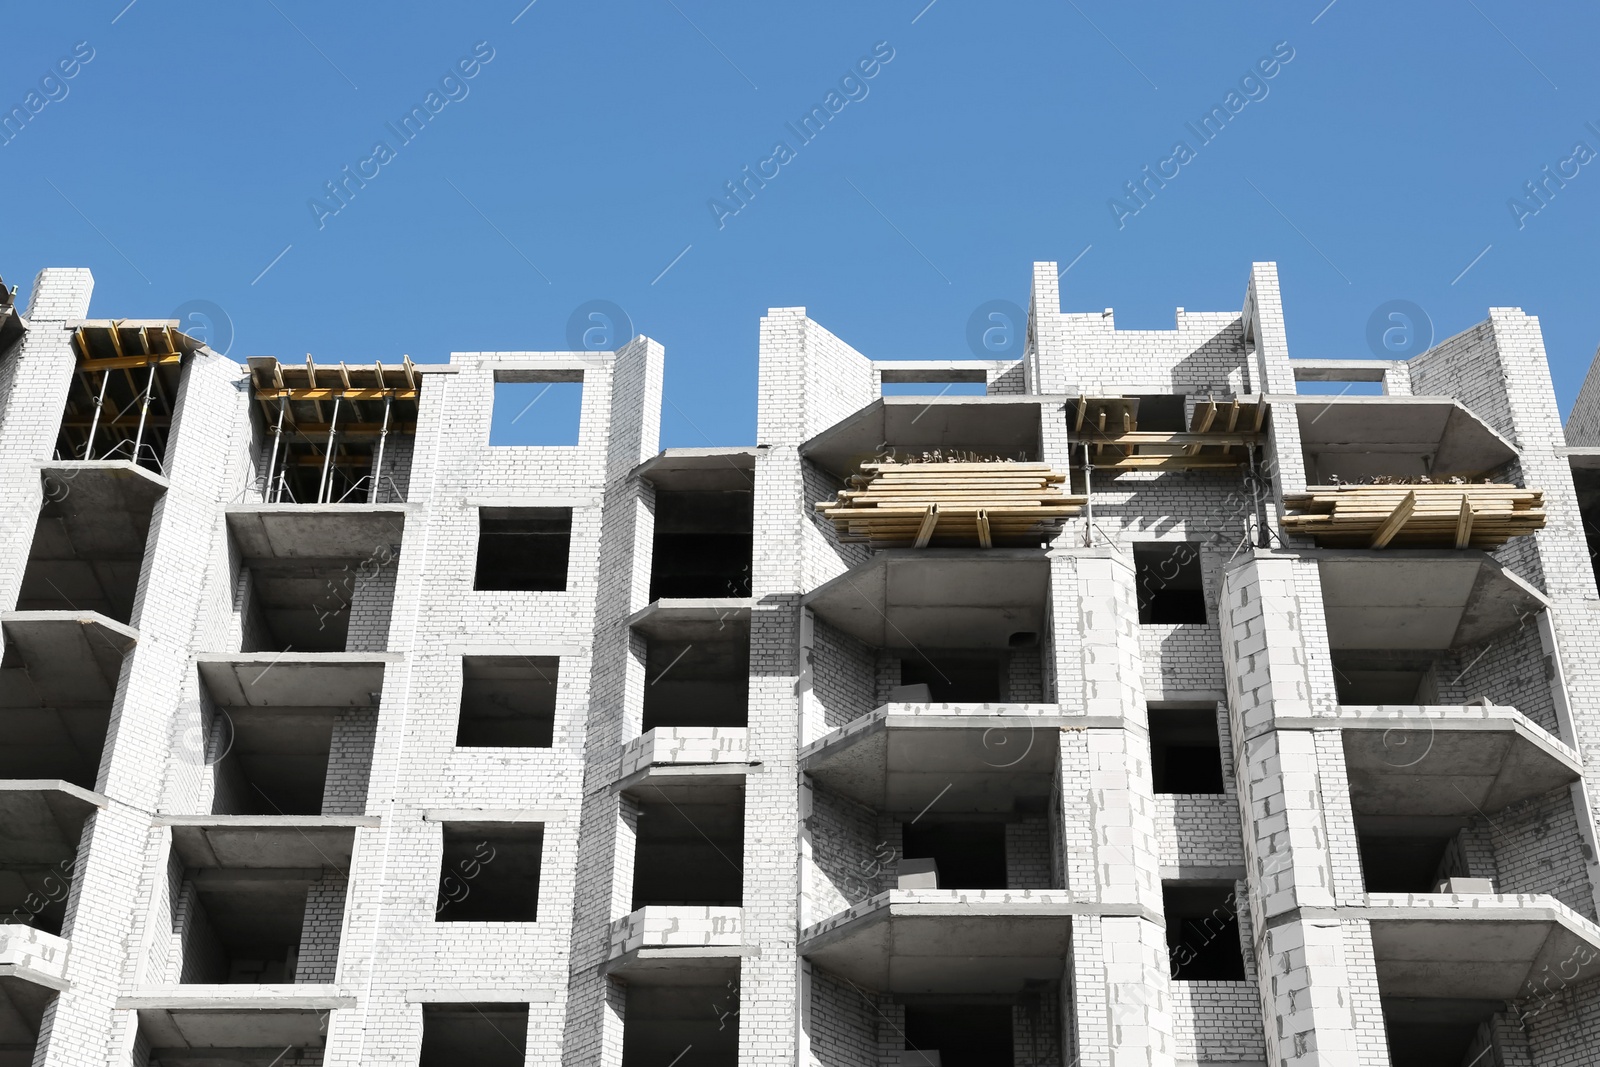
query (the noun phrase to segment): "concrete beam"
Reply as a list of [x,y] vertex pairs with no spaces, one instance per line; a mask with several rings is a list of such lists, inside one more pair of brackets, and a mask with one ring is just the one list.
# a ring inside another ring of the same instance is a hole
[[379,703],[386,665],[402,661],[399,653],[284,653],[264,652],[211,654],[196,657],[196,667],[213,700],[222,707],[374,707]]
[[225,512],[227,526],[245,559],[365,559],[383,555],[402,543],[407,508],[400,504],[251,504],[229,506]]
[[171,827],[174,851],[188,868],[335,868],[348,871],[357,828],[381,826],[380,818],[365,816],[291,816],[157,815],[153,820],[154,825]]

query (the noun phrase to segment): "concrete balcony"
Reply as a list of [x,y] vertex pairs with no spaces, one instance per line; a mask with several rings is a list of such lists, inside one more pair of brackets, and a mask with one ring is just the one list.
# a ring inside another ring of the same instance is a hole
[[215,703],[225,707],[372,707],[378,705],[387,664],[400,662],[399,653],[349,653],[253,652],[203,655],[196,658],[197,669]]
[[941,809],[972,811],[1010,811],[1019,798],[1049,796],[1059,745],[1059,727],[1070,720],[1053,704],[886,704],[800,749],[800,770],[837,792],[882,811],[918,811],[942,790]]
[[1306,719],[1280,720],[1280,724],[1321,729],[1336,727],[1342,731],[1353,812],[1359,816],[1431,816],[1462,817],[1495,812],[1580,779],[1582,765],[1577,753],[1511,707],[1490,704],[1458,706],[1383,705],[1365,706],[1343,705],[1322,711]]
[[880,894],[802,931],[799,952],[828,971],[869,988],[900,994],[1017,994],[1030,982],[1062,980],[1069,947],[1072,915],[1095,913],[1097,908],[1071,904],[1069,892],[1061,890],[896,890]]
[[69,987],[64,971],[70,946],[67,940],[20,924],[0,924],[0,1066],[31,1064],[44,1012],[55,995]]
[[675,727],[651,729],[622,747],[618,774],[624,779],[653,767],[672,768],[741,766],[748,763],[748,731],[744,728],[720,727]]
[[353,503],[332,504],[286,502],[274,504],[231,504],[225,512],[228,529],[245,559],[275,560],[308,559],[312,560],[363,559],[402,543],[406,513],[406,505]]
[[641,907],[610,924],[606,972],[626,975],[629,981],[687,982],[737,966],[739,958],[756,952],[744,943],[741,907],[673,906],[651,906]]
[[244,987],[233,985],[190,985],[141,988],[117,1000],[117,1008],[136,1012],[140,1032],[156,1059],[243,1067],[265,1067],[292,1050],[323,1050],[334,1012],[355,1007],[357,998],[344,995],[333,985],[293,984]]
[[1547,995],[1600,974],[1600,927],[1546,895],[1371,894],[1365,908],[1341,909],[1341,915],[1369,920],[1380,990],[1385,998],[1412,998],[1428,1000],[1502,1001]]
[[95,811],[110,805],[107,797],[61,780],[0,780],[0,868],[0,919],[59,931],[64,918],[67,898],[85,823]]

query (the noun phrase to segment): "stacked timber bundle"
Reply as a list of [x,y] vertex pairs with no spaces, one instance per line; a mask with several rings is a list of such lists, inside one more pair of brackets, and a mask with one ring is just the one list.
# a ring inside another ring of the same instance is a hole
[[820,501],[815,508],[834,523],[842,542],[869,544],[876,548],[975,545],[982,547],[1032,546],[1057,534],[1064,519],[1078,515],[1086,498],[1066,494],[1067,475],[1054,472],[1047,463],[1001,462],[943,462],[865,463],[835,501]]
[[1504,484],[1434,484],[1319,485],[1284,497],[1287,512],[1281,522],[1286,532],[1313,537],[1324,547],[1442,547],[1496,549],[1512,537],[1532,533],[1545,525],[1542,492]]

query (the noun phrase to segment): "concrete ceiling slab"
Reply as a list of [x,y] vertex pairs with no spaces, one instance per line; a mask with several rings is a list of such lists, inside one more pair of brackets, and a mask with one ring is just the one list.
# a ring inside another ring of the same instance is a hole
[[[253,996],[193,995],[136,995],[118,999],[118,1009],[136,1009],[141,1030],[154,1050],[187,1049],[245,1050],[271,1049],[276,1056],[289,1047],[323,1048],[328,1027],[327,1016],[330,1011],[356,1006],[354,997],[296,995],[291,987],[264,987]],[[240,1058],[237,1063],[254,1064],[254,1059]]]
[[43,465],[40,472],[47,481],[47,500],[41,516],[58,519],[77,558],[94,558],[104,560],[138,560],[143,556],[154,506],[169,484],[166,479],[128,461],[79,461]]
[[951,890],[949,903],[911,902],[908,894],[892,893],[876,897],[877,906],[862,910],[850,920],[818,934],[803,937],[799,951],[812,962],[864,987],[899,994],[1001,994],[1021,992],[1029,982],[1061,980],[1070,941],[1071,906],[972,901],[971,895]]
[[1052,398],[1037,396],[907,396],[883,396],[799,446],[801,455],[841,478],[857,472],[859,464],[881,454],[886,444],[898,453],[958,450],[1032,459],[1039,454],[1041,413]]
[[695,946],[679,948],[643,948],[608,961],[604,966],[605,972],[625,979],[629,986],[705,986],[722,987],[728,981],[737,979],[740,969],[740,961],[746,956],[759,956],[759,950],[751,946]]
[[1311,555],[1318,560],[1330,647],[1337,649],[1411,649],[1444,650],[1476,643],[1523,622],[1530,612],[1542,611],[1548,603],[1536,589],[1484,553],[1404,551],[1359,553],[1319,552]]
[[1059,744],[1059,730],[1054,724],[1034,725],[1013,714],[975,715],[958,727],[921,722],[914,717],[890,717],[880,712],[865,729],[854,724],[811,746],[801,759],[801,769],[828,788],[881,812],[918,813],[937,799],[940,812],[1003,813],[1014,811],[1020,799],[1049,797],[1054,778]]
[[137,630],[94,612],[54,611],[0,613],[6,647],[17,650],[40,702],[55,707],[108,703],[114,698],[124,659],[137,641]]
[[221,707],[370,707],[378,705],[386,666],[401,659],[394,653],[261,653],[201,654],[196,661],[198,672],[213,700]]
[[1555,450],[1556,454],[1567,458],[1572,470],[1591,470],[1600,469],[1600,447],[1594,446],[1558,446]]
[[751,598],[709,598],[705,599],[664,599],[653,602],[631,616],[627,624],[648,639],[663,641],[724,641],[748,635],[750,615],[757,602]]
[[35,1047],[44,1011],[58,992],[58,988],[36,982],[18,974],[16,966],[0,966],[0,1064],[6,1064],[7,1050],[16,1049],[26,1054],[27,1059],[18,1061],[32,1064],[31,1053]]
[[399,504],[252,504],[228,506],[225,513],[227,527],[245,559],[364,559],[376,556],[402,543],[407,507]]
[[299,869],[330,867],[347,870],[351,861],[356,828],[380,826],[378,817],[358,816],[284,816],[169,815],[156,817],[153,824],[171,827],[174,851],[188,868]]
[[74,859],[84,824],[96,809],[108,806],[108,798],[60,780],[0,780],[0,863],[27,864],[49,864]]
[[1392,816],[1464,816],[1499,811],[1516,802],[1546,793],[1581,778],[1581,764],[1577,757],[1511,708],[1471,709],[1433,709],[1395,716],[1375,707],[1371,718],[1361,719],[1358,709],[1347,709],[1341,719],[1352,806],[1357,815]]
[[633,473],[664,491],[730,491],[753,490],[755,461],[758,451],[754,446],[737,448],[685,448],[667,449],[636,467]]
[[1042,551],[1029,549],[964,550],[956,549],[910,550],[887,550],[810,592],[802,601],[822,620],[877,648],[990,649],[1012,647],[1013,634],[1041,632],[1049,594],[1049,563]]
[[1362,396],[1272,396],[1273,404],[1292,403],[1296,406],[1302,447],[1307,453],[1413,455],[1431,457],[1430,469],[1438,475],[1486,473],[1518,457],[1516,448],[1497,431],[1452,397]]
[[1600,930],[1557,908],[1517,902],[1528,898],[1504,898],[1506,906],[1492,906],[1481,898],[1456,906],[1434,907],[1385,906],[1374,894],[1373,906],[1361,911],[1369,919],[1380,989],[1385,997],[1509,1000],[1530,995],[1534,976],[1554,973],[1581,948],[1590,958],[1600,954]]

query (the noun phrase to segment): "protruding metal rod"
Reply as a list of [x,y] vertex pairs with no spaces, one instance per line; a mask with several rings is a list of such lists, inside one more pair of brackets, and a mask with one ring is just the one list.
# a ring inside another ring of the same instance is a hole
[[280,408],[277,418],[269,456],[269,463],[266,473],[263,489],[264,500],[269,503],[279,502],[280,492],[274,481],[274,475],[276,471],[278,454],[281,441],[285,411],[288,405],[287,397],[280,400]]
[[110,375],[110,371],[103,371],[102,376],[102,382],[91,423],[85,449],[84,460],[94,460],[93,444],[101,414],[104,407]]
[[385,400],[383,422],[381,428],[373,465],[370,475],[371,479],[371,484],[369,488],[368,502],[374,504],[378,502],[379,486],[387,436],[389,431],[392,403],[392,396],[386,396]]
[[337,423],[342,399],[336,395],[329,430],[321,481],[317,498],[318,503],[326,502],[330,491],[330,472],[336,443]]

